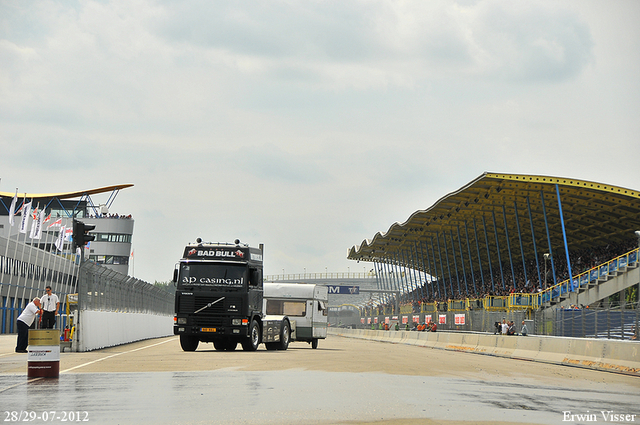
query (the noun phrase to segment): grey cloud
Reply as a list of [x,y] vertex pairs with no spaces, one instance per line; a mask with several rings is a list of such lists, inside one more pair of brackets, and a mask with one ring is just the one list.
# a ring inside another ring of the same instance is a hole
[[484,9],[479,18],[475,37],[479,45],[494,63],[494,76],[521,81],[561,81],[577,76],[593,59],[593,49],[594,45],[589,28],[577,15],[563,10],[553,10],[537,6],[535,2],[520,9],[511,3],[492,3],[490,7]]
[[315,160],[307,155],[295,155],[284,151],[274,145],[266,145],[247,149],[241,153],[243,160],[246,164],[246,170],[258,178],[270,181],[284,182],[290,184],[315,184],[326,181],[329,177],[328,173],[319,166]]

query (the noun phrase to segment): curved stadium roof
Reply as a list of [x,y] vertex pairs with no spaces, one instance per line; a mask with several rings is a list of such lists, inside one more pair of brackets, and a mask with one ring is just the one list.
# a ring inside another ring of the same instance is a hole
[[[19,193],[17,194],[19,198],[38,199],[50,199],[54,198],[61,199],[71,199],[89,195],[104,193],[112,191],[116,191],[133,186],[133,184],[123,184],[121,185],[116,185],[97,188],[72,192],[68,192],[44,194],[39,194]],[[4,192],[0,192],[0,197],[13,198],[14,193]]]
[[[479,263],[487,264],[487,250],[491,252],[491,264],[498,264],[498,252],[504,264],[511,252],[514,264],[522,261],[522,257],[530,259],[548,252],[547,226],[552,252],[564,256],[563,226],[560,216],[562,212],[568,247],[570,251],[616,243],[632,238],[635,230],[640,230],[640,192],[607,184],[559,177],[517,174],[503,174],[486,172],[455,192],[447,194],[426,210],[419,210],[412,214],[406,222],[393,224],[386,233],[379,232],[370,240],[366,240],[349,250],[347,259],[401,264],[422,270],[432,275],[437,275],[438,264],[433,271],[430,265],[431,251],[438,252],[459,272],[469,271],[470,260],[476,270]],[[558,191],[560,196],[560,206],[558,202]]]

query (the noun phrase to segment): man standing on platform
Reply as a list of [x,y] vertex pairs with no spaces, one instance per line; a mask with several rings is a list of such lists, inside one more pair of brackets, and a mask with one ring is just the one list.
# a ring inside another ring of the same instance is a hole
[[25,308],[17,319],[18,338],[15,352],[22,353],[26,353],[28,344],[28,329],[33,326],[36,317],[40,312],[40,305],[41,307],[40,299],[36,297]]
[[45,295],[41,297],[42,321],[42,329],[53,329],[55,325],[56,315],[58,311],[60,302],[57,295],[53,294],[50,286],[47,286],[45,290]]

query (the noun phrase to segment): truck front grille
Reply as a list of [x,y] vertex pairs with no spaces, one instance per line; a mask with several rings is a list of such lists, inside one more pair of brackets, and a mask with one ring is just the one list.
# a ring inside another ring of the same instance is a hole
[[[225,317],[232,315],[242,315],[242,301],[240,297],[226,297],[225,299],[205,308],[196,314],[193,315],[193,324],[197,326],[222,326],[229,324],[224,322]],[[219,296],[195,296],[193,308],[190,312],[195,312],[220,298]],[[235,306],[234,311],[229,311],[231,305]]]

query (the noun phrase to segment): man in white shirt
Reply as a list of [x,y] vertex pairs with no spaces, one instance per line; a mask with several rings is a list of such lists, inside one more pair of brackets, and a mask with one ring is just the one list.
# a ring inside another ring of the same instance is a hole
[[41,307],[40,299],[36,297],[24,309],[17,319],[18,338],[15,352],[22,353],[26,353],[28,344],[28,329],[32,326],[37,315],[40,314],[40,305]]
[[42,329],[53,329],[55,325],[56,315],[58,311],[59,307],[59,300],[57,295],[53,294],[50,286],[47,286],[45,290],[45,295],[42,296],[40,300],[41,301],[42,319]]

